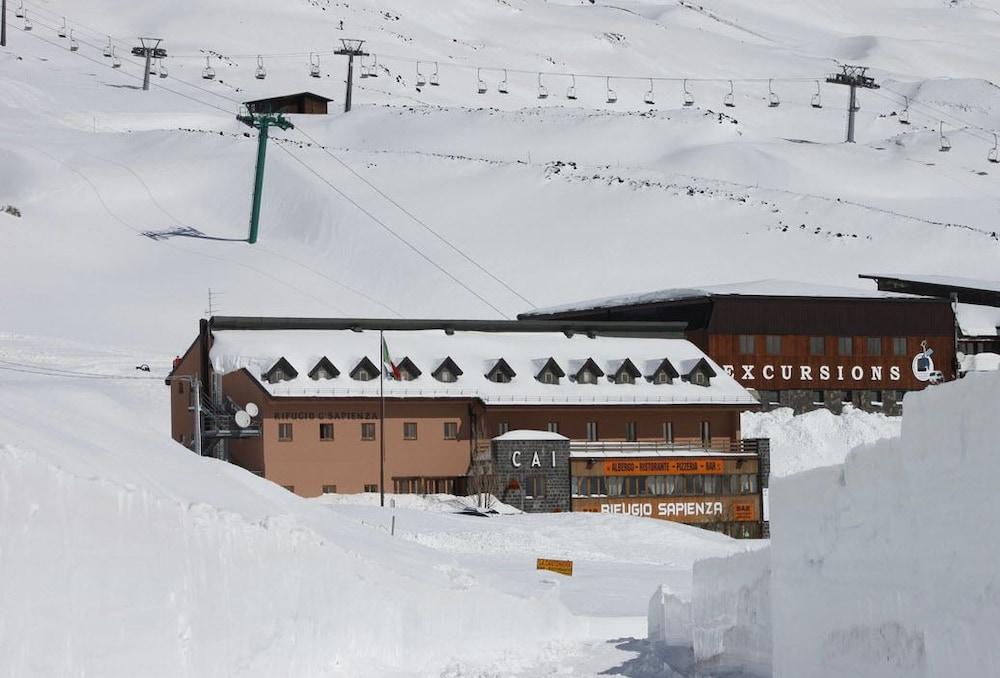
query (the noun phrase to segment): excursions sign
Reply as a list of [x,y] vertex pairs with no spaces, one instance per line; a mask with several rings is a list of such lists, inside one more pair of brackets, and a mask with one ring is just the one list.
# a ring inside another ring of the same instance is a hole
[[808,382],[868,381],[878,383],[888,380],[894,382],[902,380],[902,367],[898,365],[872,365],[868,366],[854,365],[821,365],[816,367],[808,365],[779,365],[767,364],[763,365],[745,364],[736,366],[732,365],[722,365],[727,374],[741,381],[780,381],[789,382],[793,381]]

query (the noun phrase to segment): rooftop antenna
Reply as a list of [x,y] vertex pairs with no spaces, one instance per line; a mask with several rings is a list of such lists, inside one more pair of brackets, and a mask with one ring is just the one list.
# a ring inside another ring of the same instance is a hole
[[352,101],[353,79],[353,62],[355,57],[369,56],[369,54],[363,50],[364,40],[350,39],[342,38],[340,41],[342,45],[340,49],[335,50],[334,54],[348,57],[348,69],[346,85],[345,107],[344,112],[350,112]]
[[[132,48],[132,55],[145,57],[145,62],[143,86],[143,91],[148,91],[151,71],[152,59],[161,59],[167,57],[167,51],[159,46],[163,38],[145,37],[139,37],[140,46]],[[114,68],[120,67],[120,59],[117,66],[113,63]]]
[[848,106],[847,143],[855,143],[855,114],[858,110],[856,92],[857,88],[874,89],[881,88],[875,81],[873,77],[867,76],[868,67],[847,65],[841,65],[842,72],[834,74],[826,78],[826,82],[850,87],[850,93]]
[[733,108],[735,107],[734,88],[734,83],[731,79],[729,82],[730,86],[730,90],[725,96],[723,102],[725,107]]
[[816,80],[816,91],[813,95],[811,101],[811,107],[817,109],[821,109],[822,107],[821,89],[820,82]]
[[283,130],[291,129],[295,126],[281,114],[262,113],[247,108],[245,113],[241,112],[237,119],[247,125],[259,129],[258,140],[258,147],[252,203],[250,225],[247,241],[251,245],[257,242],[259,229],[259,221],[262,196],[267,144],[269,128],[275,126]]

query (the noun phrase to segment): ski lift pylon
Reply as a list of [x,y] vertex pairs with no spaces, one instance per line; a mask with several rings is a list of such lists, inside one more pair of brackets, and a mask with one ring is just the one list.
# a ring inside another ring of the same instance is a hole
[[482,78],[481,72],[481,68],[477,67],[477,88],[476,90],[478,94],[485,94],[487,91],[487,86],[485,82]]
[[214,80],[216,76],[215,70],[211,66],[210,60],[211,58],[210,56],[206,56],[206,66],[202,72],[202,78],[208,80]]
[[567,90],[566,94],[566,98],[570,100],[577,100],[576,84],[575,75],[570,73],[571,83]]
[[811,107],[817,109],[822,108],[821,87],[819,82],[817,79],[816,84],[816,91],[813,95],[811,99]]
[[262,56],[258,54],[257,61],[257,67],[255,71],[255,78],[259,80],[264,80],[267,74],[264,65]]
[[428,80],[430,85],[435,87],[440,86],[439,70],[439,66],[438,62],[434,62],[434,71],[430,75]]
[[943,133],[943,121],[939,121],[939,152],[946,152],[951,150],[951,144],[947,137]]
[[542,81],[542,74],[540,71],[538,74],[538,89],[537,98],[541,100],[547,99],[549,94],[547,89],[544,85]]
[[644,102],[649,105],[654,105],[655,101],[654,82],[651,77],[649,80],[649,89],[646,93],[644,98]]
[[498,84],[498,92],[502,94],[509,94],[508,75],[507,69],[504,69],[504,75],[502,80]]
[[730,88],[729,92],[725,96],[723,102],[725,107],[733,108],[735,107],[734,84],[733,80],[729,81]]
[[998,142],[998,135],[994,132],[994,146],[988,152],[987,158],[989,162],[994,163],[1000,163],[1000,142]]
[[687,83],[687,79],[684,79],[682,84],[683,90],[683,104],[685,107],[689,107],[694,106],[695,100],[694,96],[692,92],[688,90]]
[[777,108],[780,104],[780,99],[773,89],[773,80],[769,79],[768,82],[768,107],[773,108]]
[[320,61],[319,56],[314,53],[310,53],[310,58],[309,56],[310,64],[309,73],[310,77],[317,78],[321,77]]

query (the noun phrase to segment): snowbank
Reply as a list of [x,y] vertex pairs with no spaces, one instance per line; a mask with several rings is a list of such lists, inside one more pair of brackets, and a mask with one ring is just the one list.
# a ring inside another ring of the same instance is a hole
[[[477,498],[473,496],[458,496],[447,494],[394,494],[386,496],[385,505],[388,508],[448,513],[457,513],[467,509],[486,510],[504,515],[521,514],[521,510],[502,502],[491,494],[486,502],[488,509],[483,509],[477,506]],[[380,495],[376,493],[358,493],[356,494],[324,494],[309,500],[317,503],[327,505],[380,506]]]
[[771,565],[770,549],[764,549],[741,553],[725,558],[716,558],[699,561],[694,567],[694,592],[691,608],[691,629],[695,659],[702,664],[725,670],[738,669],[746,675],[771,676],[771,624],[770,587]]
[[1000,371],[1000,354],[992,353],[981,353],[962,356],[960,360],[960,372],[964,374],[977,372],[992,371]]
[[671,645],[687,646],[692,643],[691,611],[691,603],[671,593],[667,587],[660,585],[649,602],[647,618],[647,639],[653,642]]
[[1000,528],[991,515],[1000,467],[997,446],[1000,374],[983,374],[908,396],[901,436],[851,453],[843,466],[818,469],[774,482],[771,489],[773,613],[775,676],[906,678],[938,676],[991,676],[1000,674],[1000,570]]
[[741,420],[743,436],[749,438],[769,438],[771,442],[771,478],[779,478],[813,468],[841,463],[853,448],[900,435],[901,418],[866,412],[847,406],[841,415],[834,415],[828,410],[822,409],[796,416],[790,408],[781,408],[764,413],[743,413]]

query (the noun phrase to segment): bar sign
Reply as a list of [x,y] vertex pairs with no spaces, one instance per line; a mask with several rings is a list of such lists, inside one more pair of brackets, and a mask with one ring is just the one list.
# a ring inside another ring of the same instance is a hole
[[541,570],[546,570],[567,576],[572,576],[573,572],[573,561],[565,560],[558,560],[537,558],[537,562],[536,569]]

